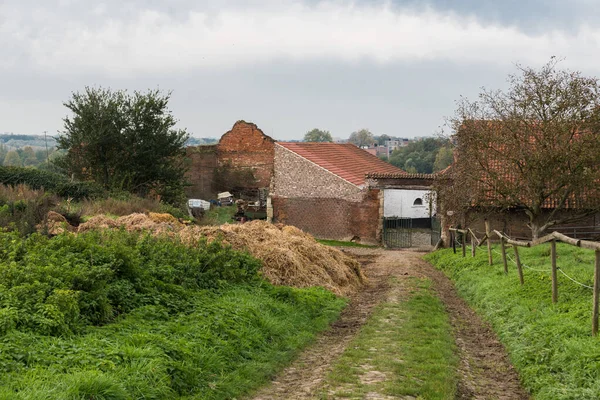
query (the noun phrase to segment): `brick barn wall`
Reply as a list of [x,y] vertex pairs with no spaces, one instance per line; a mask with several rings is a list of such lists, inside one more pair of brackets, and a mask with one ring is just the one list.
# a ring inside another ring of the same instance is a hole
[[208,200],[214,197],[215,190],[213,186],[214,177],[214,173],[217,166],[217,145],[210,145],[208,146],[195,146],[186,148],[186,155],[189,163],[188,170],[185,175],[186,179],[190,185],[186,189],[186,195],[190,198],[196,198]]
[[329,198],[342,199],[352,202],[361,202],[364,196],[365,190],[358,187],[350,183],[279,145],[275,145],[275,152],[274,171],[272,191],[273,196],[289,198]]
[[247,187],[259,188],[262,187],[269,187],[273,173],[274,161],[274,140],[265,134],[254,124],[243,121],[239,121],[234,124],[233,128],[222,136],[218,145],[218,159],[219,165],[231,164],[233,168],[241,170],[251,170],[256,180],[255,182],[247,182]]

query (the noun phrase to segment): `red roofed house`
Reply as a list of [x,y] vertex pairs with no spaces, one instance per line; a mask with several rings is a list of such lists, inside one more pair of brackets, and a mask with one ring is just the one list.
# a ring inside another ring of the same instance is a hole
[[370,188],[365,177],[368,173],[391,174],[405,174],[402,170],[351,144],[325,143],[301,143],[275,142],[274,172],[270,193],[271,213],[272,221],[295,226],[319,238],[342,240],[360,239],[363,243],[381,243],[381,214],[383,203],[383,194],[380,188]]

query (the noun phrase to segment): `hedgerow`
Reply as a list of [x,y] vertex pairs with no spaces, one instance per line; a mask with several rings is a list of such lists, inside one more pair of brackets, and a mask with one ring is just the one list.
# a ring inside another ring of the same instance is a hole
[[71,182],[67,176],[52,172],[33,168],[23,167],[18,167],[0,166],[0,184],[15,186],[21,184],[25,184],[34,189],[43,189],[62,197],[77,200],[85,198],[97,198],[105,195],[104,190],[98,185],[92,182]]

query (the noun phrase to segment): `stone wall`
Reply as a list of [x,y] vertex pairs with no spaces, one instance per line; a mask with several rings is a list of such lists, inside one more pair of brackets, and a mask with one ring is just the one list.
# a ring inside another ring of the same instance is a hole
[[347,181],[302,157],[294,153],[279,145],[275,145],[275,156],[272,195],[277,197],[292,198],[330,198],[341,199],[352,202],[361,202],[367,191]]

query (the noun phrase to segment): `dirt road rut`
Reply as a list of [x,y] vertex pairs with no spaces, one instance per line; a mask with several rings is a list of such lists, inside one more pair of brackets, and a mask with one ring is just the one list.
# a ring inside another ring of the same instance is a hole
[[458,374],[459,378],[457,399],[528,399],[529,395],[521,388],[517,375],[509,361],[505,350],[492,331],[457,294],[452,284],[446,276],[421,259],[422,253],[406,251],[393,251],[378,249],[351,249],[345,250],[359,259],[369,280],[368,286],[363,290],[352,297],[350,303],[337,322],[317,339],[316,343],[305,351],[268,386],[259,391],[253,398],[257,400],[288,399],[317,399],[325,377],[335,361],[340,356],[361,327],[367,320],[374,306],[390,296],[389,280],[393,277],[401,280],[412,277],[429,278],[434,282],[434,289],[444,304],[448,312],[460,358]]

